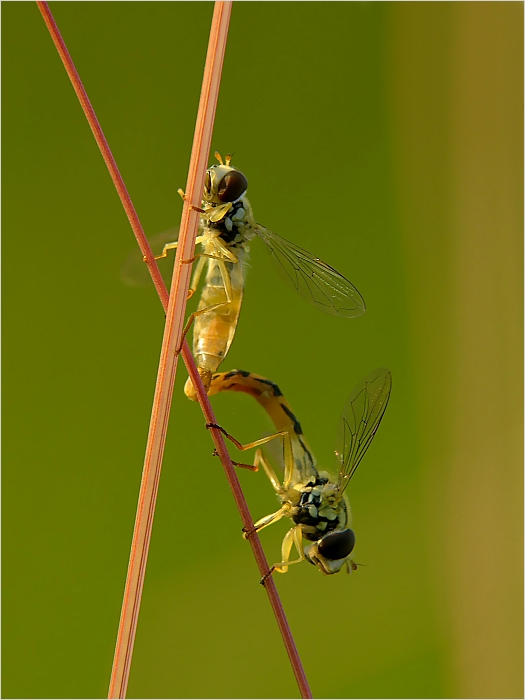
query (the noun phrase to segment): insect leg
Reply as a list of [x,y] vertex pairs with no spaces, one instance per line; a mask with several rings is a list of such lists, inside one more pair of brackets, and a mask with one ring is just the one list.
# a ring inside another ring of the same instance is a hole
[[[223,302],[216,303],[194,312],[190,315],[182,333],[180,344],[175,354],[180,354],[185,337],[194,321],[199,316],[231,303],[233,297],[232,294],[231,280],[223,258],[216,255],[210,254],[202,253],[187,261],[181,261],[184,263],[190,263],[199,258],[216,260],[222,276],[224,284],[224,288],[227,299]],[[199,272],[199,276],[202,271],[202,267]],[[197,269],[199,268],[199,263]]]
[[155,256],[155,260],[161,259],[162,258],[166,258],[169,250],[176,249],[178,245],[178,241],[174,241],[174,242],[167,243],[163,248],[163,250],[161,254],[157,256]]
[[[231,460],[232,465],[240,468],[244,468],[254,472],[258,472],[258,465],[250,465],[242,463],[239,463],[235,461]],[[217,456],[218,458],[219,454],[218,451],[215,449],[212,454],[212,456]]]
[[[225,437],[235,444],[238,450],[245,451],[267,443],[276,438],[281,437],[283,438],[285,465],[289,461],[293,461],[292,447],[290,433],[287,431],[281,431],[244,445],[237,440],[221,427],[222,426],[209,424],[205,427],[214,427],[220,430]],[[275,489],[278,493],[282,493],[283,489],[275,472],[264,456],[261,450],[258,450],[255,456],[254,466],[263,465],[267,475]]]
[[[185,202],[187,198],[187,196],[183,189],[179,188],[177,191],[178,193]],[[190,204],[189,207],[194,210],[201,213],[205,213],[205,210],[196,206]]]
[[[302,543],[302,530],[300,524],[294,527],[286,534],[282,544],[282,553],[283,561],[275,564],[273,568],[280,573],[286,573],[288,569],[288,566],[299,563],[305,559],[304,551]],[[291,549],[294,543],[300,556],[300,558],[293,560],[289,560]]]
[[188,292],[188,300],[194,294],[197,288],[204,266],[206,263],[206,257],[201,257],[195,268],[190,288]]
[[[274,569],[280,573],[286,573],[289,566],[304,561],[305,557],[302,542],[302,530],[300,525],[297,525],[288,532],[283,541],[282,550],[283,561],[274,565]],[[294,560],[289,560],[292,545],[294,543],[299,554],[299,558]]]
[[215,223],[221,221],[231,209],[234,203],[228,202],[203,212],[206,216],[210,222]]
[[248,539],[253,532],[258,532],[269,525],[270,525],[279,520],[283,517],[289,515],[290,508],[289,504],[285,503],[278,511],[262,518],[255,523],[253,531],[244,531],[243,534],[244,539]]
[[220,252],[221,256],[229,262],[238,263],[239,261],[237,257],[229,248],[224,245],[217,238],[214,240],[214,244],[218,252]]
[[357,563],[356,563],[352,560],[348,560],[345,565],[346,565],[347,573],[351,575],[352,571],[356,571],[358,567]]
[[277,476],[273,468],[266,458],[264,454],[260,448],[256,452],[254,462],[254,467],[258,468],[261,463],[263,467],[276,492],[278,493],[282,493],[283,489]]
[[[286,573],[289,565],[299,563],[305,559],[304,551],[302,541],[301,526],[299,525],[294,527],[286,534],[282,544],[282,553],[283,561],[273,565],[267,573],[261,579],[260,583],[264,585],[267,578],[275,571],[282,573]],[[295,544],[300,557],[299,559],[293,560],[289,560],[292,544]]]
[[[178,245],[178,241],[174,241],[166,244],[165,245],[161,254],[157,256],[155,256],[155,260],[167,257],[169,250],[176,249]],[[204,236],[200,236],[196,238],[195,243],[196,245],[202,242]],[[146,257],[144,256],[142,261],[146,262]]]

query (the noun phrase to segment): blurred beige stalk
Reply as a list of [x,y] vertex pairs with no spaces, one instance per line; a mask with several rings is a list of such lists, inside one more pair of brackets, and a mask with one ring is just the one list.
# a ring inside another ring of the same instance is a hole
[[444,652],[448,657],[448,694],[453,697],[523,697],[523,594],[522,353],[523,55],[523,4],[469,2],[465,3],[394,3],[390,39],[395,58],[391,68],[389,87],[394,126],[393,176],[398,187],[399,217],[405,240],[405,256],[414,358],[422,358],[414,366],[418,409],[422,505],[427,513],[429,566],[433,580]]

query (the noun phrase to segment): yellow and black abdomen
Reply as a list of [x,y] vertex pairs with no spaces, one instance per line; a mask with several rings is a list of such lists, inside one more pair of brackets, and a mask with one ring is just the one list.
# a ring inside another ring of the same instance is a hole
[[226,391],[237,391],[251,395],[265,410],[274,424],[278,432],[286,431],[290,434],[294,460],[294,472],[291,483],[298,483],[304,480],[316,479],[318,475],[315,460],[304,437],[301,425],[277,384],[259,375],[238,369],[213,375],[208,394],[211,395]]

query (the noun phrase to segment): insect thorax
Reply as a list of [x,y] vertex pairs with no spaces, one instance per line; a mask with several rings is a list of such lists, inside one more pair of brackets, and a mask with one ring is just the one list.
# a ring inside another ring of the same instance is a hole
[[[296,525],[302,525],[302,533],[305,538],[311,541],[316,541],[324,534],[338,528],[345,528],[348,519],[345,500],[337,497],[336,486],[327,476],[321,474],[316,477],[312,477],[309,482],[297,485],[286,494],[293,504],[291,516]],[[296,491],[297,495],[292,495],[291,491]]]
[[[252,210],[247,197],[242,197],[236,202],[235,202],[223,218],[216,222],[211,222],[207,216],[201,217],[201,226],[206,230],[216,232],[218,231],[220,239],[229,246],[233,246],[242,245],[253,238],[255,234],[254,230],[254,222]],[[209,203],[205,211],[209,215],[210,207]],[[211,205],[212,209],[216,207]]]

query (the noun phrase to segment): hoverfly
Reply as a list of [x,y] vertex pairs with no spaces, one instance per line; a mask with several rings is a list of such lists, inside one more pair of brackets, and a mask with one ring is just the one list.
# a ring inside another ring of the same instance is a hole
[[[216,152],[215,156],[219,162],[208,169],[206,174],[199,229],[200,234],[195,241],[203,246],[203,252],[196,254],[192,261],[197,260],[190,288],[190,296],[195,293],[206,262],[208,266],[205,281],[197,311],[191,314],[184,330],[183,337],[194,321],[193,351],[204,386],[208,388],[213,374],[225,357],[233,340],[242,302],[245,270],[250,241],[257,235],[266,244],[278,269],[287,282],[305,299],[321,310],[333,315],[352,318],[365,313],[365,303],[359,292],[345,277],[321,260],[255,222],[251,206],[246,196],[248,181],[241,171],[231,166],[231,155],[227,155],[224,163],[220,154]],[[168,251],[177,247],[177,240],[166,244],[157,259],[167,256]],[[193,386],[188,378],[184,392],[191,398],[195,398]],[[183,198],[185,192],[178,190]]]
[[[345,566],[348,572],[358,567],[350,557],[355,544],[355,534],[350,527],[351,511],[345,490],[376,433],[387,406],[391,389],[391,375],[388,369],[380,368],[369,374],[354,388],[347,401],[341,418],[335,453],[339,464],[338,478],[334,480],[327,471],[318,471],[315,460],[306,442],[299,422],[277,385],[258,375],[238,370],[213,375],[209,391],[210,395],[226,391],[238,391],[251,394],[268,413],[278,432],[243,446],[221,428],[224,434],[241,450],[257,447],[281,435],[283,442],[284,479],[282,483],[268,460],[260,449],[256,451],[254,466],[262,465],[282,505],[277,511],[257,521],[253,529],[257,532],[284,517],[290,517],[294,524],[285,536],[282,545],[282,560],[271,568],[284,574],[291,565],[305,560],[317,566],[323,574],[335,574]],[[299,558],[289,559],[294,544]]]

